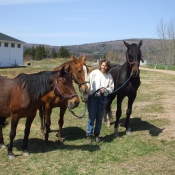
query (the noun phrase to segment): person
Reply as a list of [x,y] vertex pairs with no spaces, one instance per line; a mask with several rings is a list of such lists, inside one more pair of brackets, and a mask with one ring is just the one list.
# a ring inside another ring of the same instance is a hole
[[[112,92],[114,89],[114,82],[112,77],[110,73],[108,73],[108,72],[110,68],[110,62],[106,59],[101,59],[99,63],[99,69],[96,69],[91,72],[88,77],[89,81],[89,86],[87,92],[89,92],[85,95],[85,99],[84,99],[87,104],[88,112],[89,113],[88,118],[86,132],[87,139],[87,143],[88,145],[92,144],[92,138],[93,134],[94,134],[96,142],[98,143],[100,142],[100,138],[99,137],[102,124],[102,120],[104,115],[106,105],[105,101],[106,103],[108,99],[108,93]],[[95,121],[95,125],[94,123]]]

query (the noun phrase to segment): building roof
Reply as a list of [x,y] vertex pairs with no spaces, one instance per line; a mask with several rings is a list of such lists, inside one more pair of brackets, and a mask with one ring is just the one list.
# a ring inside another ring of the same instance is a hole
[[9,36],[2,33],[0,33],[0,41],[5,41],[16,42],[20,42],[24,43],[24,42]]

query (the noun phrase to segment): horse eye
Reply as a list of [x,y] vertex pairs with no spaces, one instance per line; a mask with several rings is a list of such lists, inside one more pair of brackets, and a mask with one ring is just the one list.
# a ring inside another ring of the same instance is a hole
[[62,81],[62,83],[65,87],[66,84],[66,81]]
[[78,70],[78,73],[81,73],[81,70]]

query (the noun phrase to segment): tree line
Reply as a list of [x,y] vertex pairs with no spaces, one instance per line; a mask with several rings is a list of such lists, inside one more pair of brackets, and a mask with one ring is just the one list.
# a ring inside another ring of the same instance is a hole
[[168,22],[164,22],[163,17],[157,24],[157,29],[156,27],[157,33],[157,34],[161,42],[160,43],[159,48],[155,48],[159,51],[159,60],[155,60],[153,61],[156,61],[161,62],[159,61],[160,59],[162,63],[163,62],[166,66],[166,64],[171,65],[175,65],[175,18],[172,19]]
[[28,59],[37,60],[41,60],[47,58],[69,58],[70,56],[70,54],[67,48],[63,46],[61,47],[60,48],[58,51],[54,48],[50,49],[49,48],[44,46],[45,45],[40,45],[36,47],[32,46],[32,48],[28,48],[24,51],[23,55],[25,60],[30,60]]

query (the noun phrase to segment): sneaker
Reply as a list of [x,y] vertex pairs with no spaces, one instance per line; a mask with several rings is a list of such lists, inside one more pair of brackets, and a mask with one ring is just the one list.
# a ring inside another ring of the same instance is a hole
[[100,139],[99,136],[96,136],[96,142],[99,143],[100,143]]
[[92,137],[91,136],[87,136],[87,145],[91,145],[92,143]]

